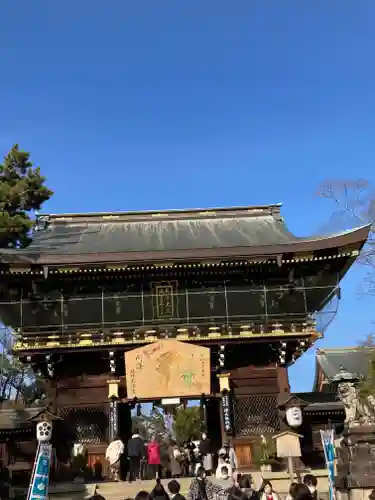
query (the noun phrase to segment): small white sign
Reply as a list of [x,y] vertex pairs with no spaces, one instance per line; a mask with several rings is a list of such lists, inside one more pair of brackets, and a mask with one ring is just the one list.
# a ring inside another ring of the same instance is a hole
[[173,405],[179,405],[181,401],[180,402],[180,398],[164,398],[161,400],[161,404],[164,406]]

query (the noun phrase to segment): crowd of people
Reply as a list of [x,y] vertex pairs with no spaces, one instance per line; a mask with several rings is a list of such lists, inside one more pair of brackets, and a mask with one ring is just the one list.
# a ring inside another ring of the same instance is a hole
[[[213,452],[210,441],[203,432],[200,441],[194,441],[190,439],[180,447],[172,439],[166,444],[167,456],[162,461],[160,442],[153,435],[149,442],[145,442],[136,430],[125,446],[118,436],[111,442],[106,451],[106,457],[110,465],[112,477],[116,482],[125,475],[130,483],[138,479],[155,479],[163,476],[172,478],[187,477],[195,477],[198,468],[202,466],[208,474],[215,473],[216,479],[225,479],[237,469],[237,459],[231,442],[225,444],[215,455]],[[126,464],[124,475],[124,456]],[[218,458],[213,459],[214,455]]]
[[[247,474],[234,473],[231,478],[228,474],[227,484],[221,483],[219,484],[212,482],[207,475],[203,466],[199,466],[190,484],[186,499],[180,492],[180,483],[175,479],[169,480],[166,490],[161,482],[160,478],[156,478],[156,483],[150,493],[144,490],[139,491],[134,499],[127,498],[126,500],[280,500],[278,495],[274,490],[270,481],[264,480],[260,488],[257,490],[253,487],[251,475]],[[302,483],[292,483],[289,492],[287,500],[318,500],[317,479],[313,474],[306,474]],[[106,500],[100,495],[95,495],[89,500]]]
[[[161,482],[161,462],[160,445],[154,435],[147,444],[136,431],[128,441],[126,449],[121,440],[117,437],[109,446],[106,453],[106,457],[109,461],[113,478],[119,480],[121,456],[126,453],[129,464],[128,477],[129,483],[138,479],[154,478],[157,482],[151,492],[141,491],[137,494],[134,500],[186,500],[180,493],[180,485],[176,478],[193,476],[187,495],[187,500],[279,500],[278,494],[274,490],[270,481],[264,481],[258,491],[253,487],[251,474],[242,475],[236,472],[237,468],[237,458],[231,442],[219,450],[214,482],[208,478],[213,472],[212,450],[206,435],[202,433],[202,439],[197,443],[190,439],[182,447],[178,447],[176,443],[171,441],[168,446],[169,477],[173,478],[168,482],[168,493]],[[319,500],[317,495],[317,478],[311,474],[306,474],[302,483],[291,483],[287,500]]]
[[[264,480],[259,490],[254,488],[251,475],[238,473],[237,459],[234,448],[230,442],[223,446],[217,453],[217,467],[213,468],[213,456],[207,436],[203,433],[200,441],[189,440],[180,447],[173,441],[168,443],[168,473],[166,477],[172,479],[168,482],[167,491],[162,484],[160,443],[153,436],[149,442],[145,443],[137,431],[128,441],[126,449],[120,438],[115,439],[109,446],[106,453],[106,457],[109,461],[113,478],[119,480],[121,456],[126,454],[129,465],[127,477],[130,482],[140,479],[155,479],[156,483],[151,492],[141,490],[133,500],[281,500],[274,490],[270,481]],[[318,500],[317,478],[311,474],[306,474],[302,482],[292,482],[286,500]],[[177,479],[181,477],[192,477],[186,499],[180,492],[180,484]],[[91,500],[103,500],[103,497],[96,495]],[[210,480],[211,475],[215,476],[215,481]],[[375,494],[369,500],[375,500]]]

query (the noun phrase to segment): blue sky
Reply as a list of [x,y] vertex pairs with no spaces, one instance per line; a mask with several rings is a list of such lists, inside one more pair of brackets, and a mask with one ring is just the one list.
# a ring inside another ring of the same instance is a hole
[[[100,1],[2,0],[0,40],[0,153],[5,153],[15,141],[31,152],[57,193],[45,208],[49,211],[98,211],[223,206],[284,202],[283,214],[291,230],[300,236],[315,233],[328,221],[334,206],[313,196],[319,183],[328,178],[364,178],[374,181],[375,145],[375,102],[374,35],[375,3],[371,0],[357,2],[346,0],[267,0],[218,0]],[[362,276],[358,267],[346,278],[339,314],[318,347],[348,346],[372,331],[372,299],[358,295]],[[313,378],[314,354],[312,349],[290,371],[294,391],[310,390]]]

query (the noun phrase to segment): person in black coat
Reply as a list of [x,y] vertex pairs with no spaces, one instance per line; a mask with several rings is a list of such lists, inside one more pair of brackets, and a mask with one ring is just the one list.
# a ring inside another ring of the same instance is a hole
[[174,500],[186,500],[184,496],[180,494],[180,484],[177,480],[173,479],[168,484],[168,489],[171,495],[171,498]]
[[193,442],[191,438],[189,438],[189,440],[185,443],[184,448],[186,454],[187,460],[187,467],[185,467],[185,471],[186,476],[194,476],[195,474],[196,463],[197,459],[195,451],[196,451],[196,446]]
[[303,479],[303,484],[307,486],[313,498],[313,500],[318,500],[318,493],[317,488],[318,482],[316,476],[312,474],[306,474]]
[[138,492],[134,499],[135,500],[150,500],[150,495],[147,491],[143,490],[142,490]]
[[150,499],[155,500],[170,500],[169,496],[165,490],[161,482],[160,478],[157,478],[155,487],[153,489],[150,494]]
[[140,471],[140,464],[141,460],[145,455],[145,447],[143,439],[140,436],[137,431],[136,431],[129,440],[127,444],[127,451],[129,462],[129,483],[135,480],[139,477]]
[[207,474],[210,475],[212,471],[213,466],[212,459],[212,451],[211,442],[210,440],[205,433],[202,433],[202,439],[200,440],[199,447],[199,453],[202,461],[202,465],[204,468]]
[[259,496],[258,492],[253,489],[252,486],[252,479],[251,475],[244,475],[238,474],[238,480],[237,478],[238,484],[238,485],[241,490],[245,495],[248,500],[259,500]]
[[298,483],[294,493],[294,500],[313,500],[313,497],[311,492],[307,485],[305,484]]

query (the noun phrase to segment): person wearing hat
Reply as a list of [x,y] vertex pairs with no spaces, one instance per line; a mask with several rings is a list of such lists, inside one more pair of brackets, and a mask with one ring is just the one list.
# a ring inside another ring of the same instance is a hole
[[[226,477],[232,477],[233,471],[230,463],[228,457],[227,452],[223,446],[219,451],[218,454],[218,466],[216,470],[216,474],[215,475],[217,479],[223,479]],[[222,470],[224,467],[224,471]]]

